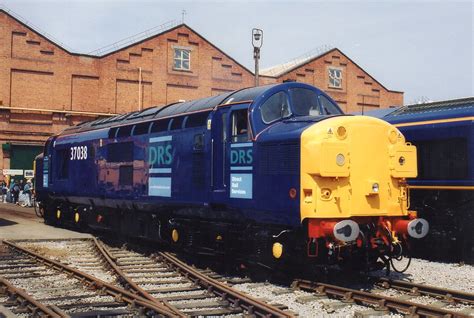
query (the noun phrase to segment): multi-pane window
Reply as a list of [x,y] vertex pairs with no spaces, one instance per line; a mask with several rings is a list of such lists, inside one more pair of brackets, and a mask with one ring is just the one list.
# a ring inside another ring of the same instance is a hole
[[179,70],[190,70],[190,50],[178,48],[174,48],[174,64],[173,68]]
[[337,68],[330,68],[328,69],[329,77],[329,87],[336,88],[342,88],[342,70]]

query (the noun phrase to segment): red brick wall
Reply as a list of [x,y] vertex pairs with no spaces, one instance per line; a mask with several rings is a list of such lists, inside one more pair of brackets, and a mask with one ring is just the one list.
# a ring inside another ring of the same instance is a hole
[[[385,88],[366,72],[337,49],[334,49],[316,59],[293,70],[292,71],[277,78],[277,81],[282,82],[285,80],[293,80],[310,84],[318,87],[330,95],[341,107],[346,112],[350,112],[361,111],[363,106],[365,111],[403,105],[403,92],[390,91]],[[329,84],[329,76],[328,72],[330,67],[335,67],[342,70],[342,88],[331,88]]]
[[[81,121],[97,118],[97,114],[78,114],[73,112],[110,113],[122,113],[183,100],[189,100],[218,94],[254,85],[253,74],[189,28],[183,25],[154,37],[100,58],[96,57],[69,53],[0,10],[0,106],[32,108],[37,110],[0,110],[0,144],[7,142],[41,144],[47,137]],[[362,109],[380,108],[403,104],[403,93],[388,91],[339,51],[335,50],[278,78],[261,76],[261,85],[283,81],[289,79],[307,83],[320,87],[330,95],[348,112]],[[173,59],[174,47],[182,47],[191,50],[190,71],[173,70]],[[327,69],[330,65],[343,68],[343,89],[329,89]],[[0,169],[9,167],[9,162],[0,151]]]
[[[187,100],[210,96],[253,85],[253,74],[187,27],[183,25],[157,36],[101,58],[69,53],[27,27],[4,12],[0,10],[0,106],[32,108],[45,111],[28,111],[0,110],[0,144],[7,142],[26,144],[41,144],[51,135],[79,122],[96,118],[96,115],[81,115],[65,112],[122,113],[183,100]],[[173,70],[173,55],[175,46],[189,48],[191,52],[191,71]],[[9,167],[8,159],[2,159],[0,163],[0,169]],[[0,149],[0,159],[4,157]],[[139,76],[141,68],[141,82]]]

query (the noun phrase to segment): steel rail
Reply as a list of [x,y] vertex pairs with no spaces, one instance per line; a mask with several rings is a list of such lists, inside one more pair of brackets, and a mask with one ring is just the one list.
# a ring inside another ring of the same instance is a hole
[[[66,316],[63,316],[56,313],[45,305],[41,303],[28,294],[23,290],[18,288],[13,285],[7,280],[1,277],[0,278],[0,294],[8,295],[9,297],[13,296],[15,297],[14,301],[20,305],[28,310],[33,316],[38,317],[62,318]],[[25,305],[25,301],[32,306]],[[40,314],[43,313],[43,315]]]
[[377,284],[384,288],[392,288],[408,292],[413,295],[423,295],[440,298],[448,302],[454,302],[465,303],[470,305],[474,305],[474,294],[462,291],[451,290],[428,285],[418,284],[400,280],[393,280],[383,277],[375,279]]
[[29,250],[7,240],[3,240],[4,244],[13,249],[27,255],[36,261],[59,271],[68,273],[72,277],[74,277],[90,287],[100,291],[113,297],[118,301],[124,302],[133,307],[140,307],[168,317],[176,316],[176,314],[162,305],[159,305],[132,293],[126,290],[103,281],[88,274],[63,264],[57,261],[52,260],[39,254]]
[[373,305],[380,310],[391,310],[410,315],[416,315],[430,317],[443,317],[447,318],[468,317],[460,313],[432,306],[425,305],[376,294],[324,283],[301,280],[295,280],[292,286],[299,289],[342,299],[345,301]]
[[120,278],[122,278],[130,288],[132,290],[139,295],[144,298],[158,305],[167,307],[170,311],[174,312],[174,315],[180,317],[186,317],[186,315],[181,312],[175,307],[166,301],[155,298],[134,282],[119,268],[113,259],[113,257],[110,253],[104,246],[101,241],[100,243],[94,236],[93,241],[96,248],[103,257]]
[[293,315],[267,303],[260,301],[215,280],[201,273],[169,253],[163,252],[158,253],[158,258],[175,268],[178,271],[182,273],[197,284],[218,296],[229,301],[233,306],[245,309],[249,315],[253,315],[261,317],[294,317]]

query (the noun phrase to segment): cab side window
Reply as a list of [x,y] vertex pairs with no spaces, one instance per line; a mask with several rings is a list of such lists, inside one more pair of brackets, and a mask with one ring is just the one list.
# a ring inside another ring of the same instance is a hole
[[249,140],[249,131],[248,122],[247,109],[237,110],[232,112],[231,120],[232,138],[232,142],[244,142]]
[[261,107],[261,113],[262,119],[265,124],[268,124],[281,118],[289,116],[290,114],[288,98],[285,92],[278,92],[271,96]]

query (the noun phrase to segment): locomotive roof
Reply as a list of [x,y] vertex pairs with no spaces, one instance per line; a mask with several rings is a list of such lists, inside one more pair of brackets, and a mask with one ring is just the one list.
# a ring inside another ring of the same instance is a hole
[[72,127],[65,129],[63,133],[74,133],[123,125],[124,124],[131,124],[148,120],[154,120],[162,118],[183,115],[191,113],[214,109],[218,105],[248,101],[253,101],[256,97],[277,84],[247,88],[225,93],[210,97],[184,102],[173,103],[163,106],[150,107],[141,111],[135,111],[111,117],[103,118],[92,121],[84,122]]
[[474,115],[474,97],[465,98],[418,104],[407,105],[403,107],[399,108],[383,117],[383,119],[387,120],[393,123],[407,122],[425,120],[441,119],[448,118],[470,116]]

